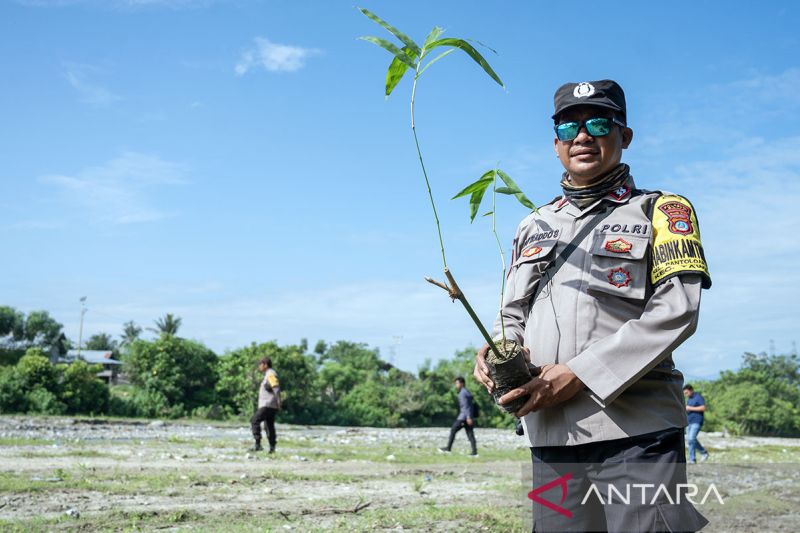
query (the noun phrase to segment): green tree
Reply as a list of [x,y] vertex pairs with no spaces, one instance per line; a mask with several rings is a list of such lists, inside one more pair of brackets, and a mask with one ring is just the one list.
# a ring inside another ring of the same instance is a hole
[[197,407],[213,404],[216,376],[214,370],[217,358],[213,352],[200,343],[166,334],[153,342],[138,340],[133,343],[125,359],[127,371],[133,384],[147,391],[163,396],[170,408],[174,408],[173,414],[183,411],[188,412]]
[[101,332],[93,335],[87,340],[84,346],[84,349],[89,350],[99,350],[112,351],[117,349],[117,343],[109,334]]
[[734,371],[723,371],[717,380],[695,384],[695,389],[705,397],[707,406],[706,415],[709,430],[719,430],[724,429],[741,434],[781,436],[800,436],[800,364],[796,355],[774,355],[746,353],[743,357],[741,369]]
[[119,347],[120,351],[125,352],[129,346],[139,338],[142,332],[142,328],[138,326],[132,321],[128,321],[123,326],[123,332],[120,336],[120,340]]
[[156,332],[163,336],[176,336],[179,329],[182,323],[182,319],[170,313],[166,313],[165,316],[160,318],[155,321],[156,328],[150,328]]
[[88,365],[83,361],[78,361],[69,365],[63,370],[63,377],[61,399],[66,406],[67,412],[74,414],[81,413],[98,414],[107,413],[110,398],[108,386],[95,376],[101,369],[100,365]]
[[25,322],[24,337],[27,342],[32,346],[37,346],[47,350],[58,345],[61,339],[63,326],[51,317],[47,311],[33,311],[28,314]]
[[259,344],[255,344],[227,353],[219,358],[217,366],[218,379],[216,389],[218,398],[222,405],[239,416],[250,416],[256,407],[259,387],[263,377],[257,369],[257,362],[266,356],[272,359],[273,367],[279,376],[283,409],[279,416],[283,421],[301,423],[316,423],[320,421],[319,394],[317,390],[317,362],[312,356],[305,354],[301,346],[279,346],[275,341]]
[[9,306],[0,306],[0,338],[4,343],[7,342],[19,341],[23,338],[24,334],[25,319],[24,314]]

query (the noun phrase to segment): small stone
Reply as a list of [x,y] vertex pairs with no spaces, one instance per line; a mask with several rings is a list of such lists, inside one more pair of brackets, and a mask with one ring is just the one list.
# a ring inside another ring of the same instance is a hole
[[156,420],[149,423],[150,428],[151,427],[163,427],[165,424],[165,422],[161,420]]
[[80,519],[80,512],[73,508],[69,508],[65,513],[66,516],[78,519],[79,517]]
[[248,478],[246,477],[248,477],[246,473],[244,473],[240,475],[239,478],[243,480]]
[[396,460],[396,456],[393,454],[391,454],[386,457],[386,460],[391,461],[392,461]]

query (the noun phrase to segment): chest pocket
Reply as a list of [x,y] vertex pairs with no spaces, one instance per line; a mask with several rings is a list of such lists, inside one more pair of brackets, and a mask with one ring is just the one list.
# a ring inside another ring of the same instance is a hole
[[514,300],[521,300],[531,297],[539,280],[543,272],[551,263],[554,259],[556,247],[558,240],[554,239],[541,241],[524,248],[512,266],[514,289]]
[[619,297],[633,299],[644,299],[648,274],[646,254],[649,242],[649,236],[635,235],[624,233],[602,233],[595,231],[590,251],[591,257],[591,270],[587,290],[611,294]]

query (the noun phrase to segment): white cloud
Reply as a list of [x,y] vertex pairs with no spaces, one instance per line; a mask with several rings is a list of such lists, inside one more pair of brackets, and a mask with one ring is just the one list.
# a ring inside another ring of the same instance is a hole
[[66,207],[68,213],[76,213],[83,218],[87,217],[96,222],[122,224],[152,221],[171,215],[151,205],[151,200],[148,194],[150,190],[161,186],[187,183],[184,177],[185,170],[183,166],[163,160],[158,157],[134,152],[127,152],[99,166],[86,168],[74,175],[49,175],[40,177],[39,182],[53,186],[57,190],[59,202]]
[[756,138],[717,152],[717,158],[691,162],[677,166],[674,173],[677,177],[669,187],[689,196],[698,211],[704,246],[714,285],[704,296],[699,331],[679,352],[690,356],[679,360],[683,369],[696,376],[714,376],[719,369],[737,367],[744,351],[758,352],[766,349],[771,338],[784,347],[794,340],[800,316],[796,303],[800,298],[800,287],[796,282],[795,266],[800,260],[796,232],[800,223],[800,136],[767,140]]
[[240,76],[259,66],[270,72],[294,72],[304,67],[307,59],[312,56],[319,54],[320,50],[289,45],[274,43],[263,37],[255,37],[254,46],[244,51],[239,61],[234,68],[236,74]]
[[122,99],[122,98],[101,85],[92,80],[92,76],[99,73],[99,69],[88,65],[82,65],[69,63],[64,65],[64,76],[72,88],[76,90],[79,95],[82,102],[95,106],[104,107]]

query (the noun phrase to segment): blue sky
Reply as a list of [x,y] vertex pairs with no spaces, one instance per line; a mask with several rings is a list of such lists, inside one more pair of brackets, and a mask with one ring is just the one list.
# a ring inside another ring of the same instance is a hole
[[[118,332],[127,319],[146,326],[168,311],[183,317],[183,333],[221,352],[256,341],[353,340],[376,346],[401,367],[414,371],[425,358],[438,359],[481,340],[464,312],[421,278],[441,275],[438,247],[409,127],[410,80],[403,80],[389,101],[383,99],[383,79],[390,56],[357,36],[386,34],[344,1],[293,2],[186,0],[17,0],[0,4],[1,136],[0,146],[0,237],[4,244],[0,302],[22,310],[47,309],[77,339],[81,296],[88,296],[85,333]],[[737,367],[743,351],[790,350],[798,332],[800,292],[793,267],[800,262],[796,229],[800,224],[800,134],[793,125],[800,109],[799,6],[788,2],[620,2],[582,15],[582,5],[538,2],[363,2],[420,42],[434,24],[447,28],[449,36],[479,39],[499,52],[487,56],[508,87],[501,90],[463,54],[452,54],[423,75],[418,88],[417,125],[440,210],[450,267],[486,324],[495,313],[500,262],[486,220],[469,225],[466,205],[448,198],[498,161],[538,205],[556,197],[561,168],[552,151],[551,93],[563,82],[613,78],[625,87],[634,141],[625,156],[640,187],[675,191],[690,198],[697,209],[714,285],[704,296],[699,331],[675,356],[689,377],[714,376],[720,369]],[[508,244],[525,210],[508,202],[502,206],[497,228]]]

